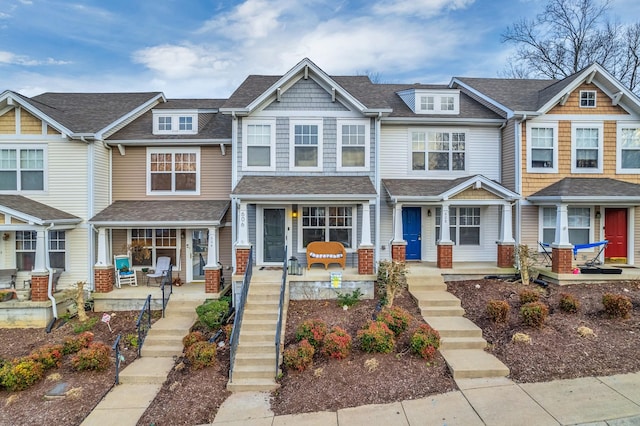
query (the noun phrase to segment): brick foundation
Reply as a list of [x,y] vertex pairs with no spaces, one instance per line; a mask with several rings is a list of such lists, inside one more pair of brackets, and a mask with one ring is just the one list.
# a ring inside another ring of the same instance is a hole
[[514,266],[514,260],[515,262],[514,254],[515,248],[513,244],[497,244],[497,266],[501,268],[510,268]]
[[373,248],[359,248],[358,251],[358,273],[362,275],[370,275],[374,274],[374,252]]
[[392,253],[392,260],[399,262],[405,262],[406,260],[406,245],[407,244],[404,243],[400,244],[393,244],[391,245]]
[[98,293],[108,293],[114,290],[114,284],[115,272],[113,267],[94,267],[94,275],[95,291]]
[[49,274],[45,273],[44,275],[36,274],[32,273],[31,278],[31,300],[34,302],[41,302],[48,301],[48,288]]
[[214,268],[205,268],[205,293],[220,293],[220,280],[221,270],[218,266]]
[[452,262],[453,254],[453,245],[449,244],[443,244],[437,246],[437,267],[443,269],[451,269],[453,266],[453,260]]
[[552,247],[552,272],[560,274],[567,274],[572,273],[573,267],[573,252],[572,248],[558,248]]
[[249,248],[236,248],[236,269],[235,274],[241,275],[245,273],[248,262],[251,249]]

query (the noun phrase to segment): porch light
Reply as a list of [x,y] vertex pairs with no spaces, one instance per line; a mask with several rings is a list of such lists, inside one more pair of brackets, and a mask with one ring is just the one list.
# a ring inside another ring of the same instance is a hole
[[298,210],[297,205],[293,205],[292,208],[292,218],[297,218],[298,216]]
[[288,275],[301,275],[302,272],[301,267],[296,257],[293,256],[289,259],[288,264]]

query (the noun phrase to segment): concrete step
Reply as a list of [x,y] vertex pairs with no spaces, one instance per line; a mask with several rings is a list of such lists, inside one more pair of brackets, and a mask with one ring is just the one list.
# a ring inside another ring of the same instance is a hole
[[235,368],[241,368],[251,366],[258,366],[266,368],[271,368],[275,369],[275,344],[274,349],[271,353],[246,353],[248,352],[241,353],[237,353],[235,359]]
[[462,317],[439,317],[436,316],[432,317],[425,317],[425,321],[432,327],[440,333],[441,337],[482,337],[482,330],[472,322],[466,318]]
[[144,344],[141,350],[141,357],[166,357],[171,359],[175,356],[180,356],[183,352],[183,348],[182,344],[178,345],[159,344],[153,344],[153,342],[148,342],[145,340]]
[[125,384],[163,384],[174,365],[174,358],[154,357],[144,357],[136,359],[132,364],[124,367],[120,372],[119,377],[120,383]]
[[413,292],[414,297],[418,300],[418,304],[420,308],[424,308],[434,306],[445,306],[449,307],[454,306],[461,306],[461,300],[446,291],[429,291],[425,292]]
[[276,305],[279,303],[279,293],[255,293],[250,291],[247,297],[247,303],[274,303],[274,301]]
[[245,379],[239,379],[234,376],[233,382],[228,382],[227,386],[227,390],[234,392],[248,392],[246,391],[255,392],[268,392],[276,389],[281,386],[272,379],[255,379],[251,380]]
[[432,307],[422,308],[421,311],[421,315],[424,317],[453,317],[462,316],[465,314],[465,310],[460,306],[446,307],[448,306],[430,306]]
[[245,326],[243,325],[240,332],[239,343],[241,346],[249,342],[270,342],[274,344],[275,338],[275,331],[271,332],[247,330],[245,330]]
[[479,337],[442,337],[441,340],[440,350],[473,349],[478,349],[482,350],[487,347],[487,342],[483,338]]
[[277,311],[279,304],[279,299],[273,300],[260,300],[248,298],[248,299],[245,305],[245,311],[250,310],[258,310],[262,311],[267,310],[273,310]]
[[277,327],[277,321],[267,321],[263,320],[249,319],[243,316],[242,326],[242,330],[253,331],[260,331],[271,332],[275,334],[275,331]]
[[442,282],[419,283],[413,283],[409,284],[408,288],[411,293],[418,291],[446,291],[447,287],[445,283],[441,281]]
[[234,380],[251,379],[274,379],[275,375],[275,361],[274,359],[272,365],[267,366],[263,365],[240,365],[242,366],[234,365],[233,376]]
[[238,353],[272,353],[268,351],[275,351],[275,334],[270,341],[245,341],[241,343],[238,347]]
[[246,320],[250,320],[271,321],[276,322],[278,318],[278,313],[277,308],[273,310],[251,309],[245,309],[243,316],[243,322]]
[[249,294],[268,294],[270,295],[275,294],[279,295],[280,291],[280,286],[278,283],[277,285],[265,284],[257,285],[255,286],[252,284],[249,290]]
[[148,336],[145,338],[144,345],[150,344],[148,345],[182,345],[182,336],[170,334],[169,335],[165,334],[157,334],[152,336],[146,335]]
[[179,316],[175,318],[163,318],[153,323],[148,335],[152,335],[156,333],[163,334],[174,334],[182,336],[186,335],[195,322],[195,317],[193,318]]
[[442,350],[440,351],[451,371],[454,379],[475,378],[504,377],[509,374],[509,370],[502,362],[492,355],[482,350],[476,349],[467,349],[465,350]]

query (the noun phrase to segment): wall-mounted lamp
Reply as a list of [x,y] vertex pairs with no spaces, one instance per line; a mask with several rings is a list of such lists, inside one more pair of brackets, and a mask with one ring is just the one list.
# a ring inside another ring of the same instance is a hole
[[298,207],[297,205],[293,205],[292,208],[292,218],[297,218],[298,216]]
[[184,239],[185,239],[186,235],[185,231],[183,229],[181,232],[181,238]]
[[432,213],[430,209],[428,209],[427,214],[428,217],[431,217],[432,215]]
[[596,219],[600,219],[601,217],[601,213],[600,211],[596,211],[595,213],[595,217]]
[[2,237],[3,240],[6,241],[10,238],[10,234],[8,233],[4,233]]

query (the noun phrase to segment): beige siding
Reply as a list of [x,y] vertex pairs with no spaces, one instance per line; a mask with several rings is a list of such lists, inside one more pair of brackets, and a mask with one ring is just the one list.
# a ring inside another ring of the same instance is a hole
[[528,245],[530,248],[537,247],[539,239],[539,234],[538,207],[529,205],[530,206],[522,206],[521,211],[521,239],[520,243]]
[[88,243],[88,232],[92,232],[89,227],[82,226],[65,232],[66,244],[66,269],[60,277],[59,284],[59,288],[68,288],[76,285],[77,281],[82,281],[88,283],[93,281],[93,277],[86,276],[89,272],[87,262],[92,262],[88,257],[89,250]]
[[46,131],[47,135],[60,135],[60,133],[51,127],[49,126],[47,126],[47,130]]
[[492,200],[501,199],[498,196],[484,189],[477,190],[472,188],[468,188],[452,197],[451,199],[461,200],[459,199],[470,200]]
[[94,144],[94,199],[93,214],[96,214],[106,208],[110,203],[110,192],[109,177],[111,152],[104,148],[103,144]]
[[21,133],[24,134],[38,135],[42,134],[42,122],[24,109],[22,109],[20,113],[20,125]]
[[233,249],[232,227],[228,226],[219,229],[219,260],[225,268],[232,265]]
[[516,186],[516,158],[515,160],[516,146],[515,137],[516,121],[512,119],[507,124],[507,125],[502,131],[502,146],[501,159],[502,165],[501,182],[503,186],[515,192]]
[[[557,105],[550,110],[547,114],[572,114],[591,115],[614,114],[628,114],[625,110],[619,106],[613,106],[610,98],[594,84],[588,84],[584,83],[572,92],[564,105]],[[580,107],[580,90],[585,90],[596,91],[596,108],[586,108]]]
[[16,113],[14,108],[0,117],[0,134],[16,134]]

